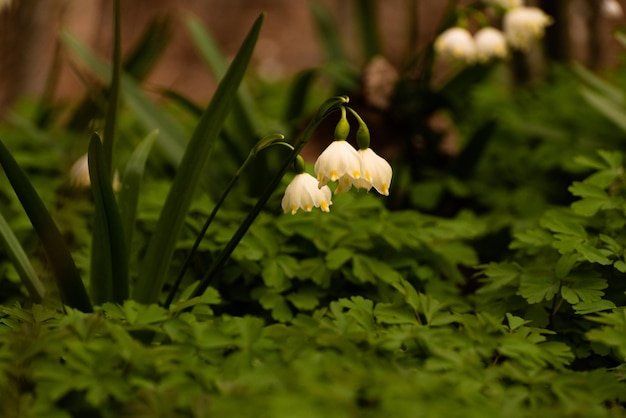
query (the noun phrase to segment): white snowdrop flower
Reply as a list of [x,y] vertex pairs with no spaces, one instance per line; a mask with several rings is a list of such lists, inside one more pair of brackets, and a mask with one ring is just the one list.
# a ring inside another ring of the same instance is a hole
[[477,31],[474,37],[477,51],[477,58],[479,61],[486,62],[493,58],[505,58],[507,55],[507,45],[505,37],[501,31],[491,27],[486,27]]
[[352,185],[358,188],[369,190],[373,187],[382,195],[388,196],[392,177],[392,167],[386,160],[378,155],[370,148],[366,148],[357,150],[361,159],[361,178],[348,182],[340,180],[339,184],[335,192],[340,193],[349,190]]
[[473,37],[467,30],[459,27],[452,27],[441,33],[436,39],[434,45],[435,50],[438,55],[443,58],[459,61],[471,62],[475,59],[476,53],[476,45]]
[[541,38],[544,35],[545,27],[552,23],[552,19],[540,9],[535,7],[519,7],[509,10],[505,15],[503,21],[503,25],[505,36],[510,45],[521,50],[529,50],[532,40]]
[[621,4],[616,0],[602,0],[601,9],[602,15],[607,18],[616,19],[620,19],[623,15],[623,10]]
[[315,163],[314,168],[320,188],[328,183],[328,181],[336,181],[342,178],[347,178],[349,181],[361,178],[361,160],[357,151],[346,140],[336,140],[331,143],[320,155]]
[[331,192],[328,186],[318,187],[318,182],[316,178],[307,173],[301,173],[296,175],[287,187],[283,198],[281,204],[284,213],[291,212],[291,214],[295,214],[299,208],[307,212],[311,211],[313,207],[318,207],[325,212],[330,212],[331,198]]
[[[88,154],[83,154],[72,166],[70,172],[69,180],[72,187],[79,189],[89,189],[91,185],[88,160]],[[114,175],[113,184],[113,191],[119,191],[121,186],[117,170]]]
[[524,4],[523,0],[487,0],[487,3],[491,4],[491,5],[500,7],[505,9],[509,9],[523,6]]

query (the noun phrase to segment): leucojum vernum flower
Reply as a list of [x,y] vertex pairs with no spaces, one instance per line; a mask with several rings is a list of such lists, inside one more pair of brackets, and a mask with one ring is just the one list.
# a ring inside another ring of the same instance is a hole
[[[369,147],[370,141],[369,131],[365,123],[353,109],[341,106],[341,117],[335,129],[335,139],[319,156],[314,165],[315,177],[305,172],[303,160],[299,155],[295,163],[296,175],[287,187],[281,205],[284,212],[294,214],[300,209],[310,212],[313,207],[318,207],[325,212],[329,212],[332,203],[329,182],[337,182],[334,194],[347,192],[353,187],[369,191],[373,188],[383,195],[388,196],[392,177],[392,167],[386,160],[378,155]],[[346,113],[347,108],[358,121],[359,126],[356,135],[358,150],[346,141],[350,128]]]

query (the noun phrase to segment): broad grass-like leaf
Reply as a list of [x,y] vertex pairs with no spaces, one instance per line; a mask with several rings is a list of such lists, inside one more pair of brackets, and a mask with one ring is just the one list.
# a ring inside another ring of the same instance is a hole
[[151,303],[156,301],[169,270],[176,240],[180,232],[203,167],[212,148],[218,137],[225,119],[228,114],[251,58],[265,14],[261,14],[255,22],[223,79],[220,83],[211,102],[202,116],[186,150],[149,244],[134,294],[136,300],[143,303]]
[[347,57],[345,52],[341,43],[342,36],[338,32],[339,25],[333,19],[325,5],[318,1],[312,0],[310,3],[313,19],[319,34],[321,43],[327,58],[328,62],[340,62],[347,61]]
[[624,94],[620,89],[611,85],[580,64],[574,63],[572,67],[573,71],[587,84],[608,99],[617,104],[622,105],[626,104]]
[[[149,129],[159,129],[160,133],[157,139],[157,143],[164,155],[173,165],[178,165],[181,161],[187,139],[184,129],[145,95],[138,84],[130,77],[122,75],[121,80],[121,91],[125,103],[132,111],[135,116]],[[62,38],[67,46],[102,80],[110,80],[110,66],[91,52],[75,38],[67,33],[63,33]]]
[[138,145],[131,155],[128,161],[125,169],[122,183],[122,187],[119,194],[119,208],[125,237],[126,249],[130,252],[137,210],[141,182],[144,173],[146,161],[154,143],[159,133],[158,130],[154,130]]
[[22,282],[27,289],[31,300],[36,303],[41,303],[46,291],[44,284],[40,280],[38,275],[32,266],[22,246],[3,216],[0,213],[0,238],[7,254],[14,266]]
[[14,190],[42,243],[49,260],[56,282],[62,302],[66,305],[84,312],[91,312],[93,309],[86,290],[76,266],[61,234],[34,188],[6,147],[0,141],[0,162]]
[[94,133],[91,138],[89,149],[89,170],[91,181],[91,187],[94,197],[96,224],[103,229],[94,231],[94,246],[98,251],[92,251],[92,260],[91,279],[94,299],[98,304],[110,301],[121,303],[128,298],[129,293],[128,270],[128,259],[122,222],[111,184],[111,178],[104,159],[104,152],[102,144],[98,135]]
[[587,88],[583,88],[581,91],[582,96],[597,110],[618,126],[622,131],[626,132],[626,108],[611,100],[605,96]]

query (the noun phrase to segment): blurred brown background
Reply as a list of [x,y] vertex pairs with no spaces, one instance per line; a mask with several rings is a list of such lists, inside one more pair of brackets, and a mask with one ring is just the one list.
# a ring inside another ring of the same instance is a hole
[[[284,76],[317,64],[323,59],[310,11],[310,0],[127,0],[122,2],[122,20],[123,52],[138,40],[146,26],[156,16],[172,16],[173,20],[172,38],[158,63],[147,79],[149,84],[171,88],[195,100],[206,101],[212,94],[214,83],[198,56],[189,38],[183,22],[185,15],[191,13],[199,17],[217,40],[226,54],[234,53],[257,15],[262,11],[268,12],[255,55],[256,68],[268,76]],[[39,95],[44,89],[58,47],[57,36],[60,30],[68,31],[105,57],[109,58],[112,41],[111,16],[112,2],[108,0],[13,0],[12,6],[0,12],[0,111],[22,95]],[[620,48],[612,36],[612,31],[624,22],[604,19],[598,13],[600,0],[543,0],[555,15],[556,24],[550,35],[559,42],[553,50],[564,60],[578,60],[594,67],[615,65]],[[385,0],[378,3],[381,32],[384,40],[384,49],[388,59],[397,65],[407,50],[409,10],[412,2],[416,2],[419,48],[432,39],[442,16],[446,0]],[[334,15],[342,24],[340,29],[351,54],[358,59],[354,13],[358,1],[321,1],[329,7]],[[58,101],[83,95],[84,87],[72,68],[70,54],[60,53],[59,80],[54,96]],[[568,39],[562,40],[564,30]]]

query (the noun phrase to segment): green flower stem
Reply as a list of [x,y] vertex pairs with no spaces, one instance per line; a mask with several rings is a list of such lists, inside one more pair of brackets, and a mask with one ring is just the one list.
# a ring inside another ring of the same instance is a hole
[[309,123],[299,141],[294,144],[294,149],[272,180],[265,189],[254,207],[249,213],[230,240],[218,256],[213,262],[198,285],[192,293],[189,298],[201,296],[211,283],[215,275],[230,256],[261,211],[280,182],[282,178],[321,122],[330,114],[349,101],[346,96],[340,96],[328,100],[322,105],[315,116]]
[[346,106],[346,107],[350,112],[357,120],[359,126],[357,130],[356,137],[356,141],[359,149],[365,149],[369,148],[370,142],[370,135],[368,127],[356,111],[351,108]]
[[179,274],[164,304],[165,308],[168,308],[172,302],[193,256],[197,250],[215,216],[231,190],[240,178],[242,172],[245,170],[252,158],[256,156],[258,152],[273,145],[283,145],[293,150],[293,145],[281,141],[285,137],[281,134],[272,134],[260,140],[250,152],[245,160],[241,165],[223,192],[206,221],[196,239],[193,246],[188,254]]

